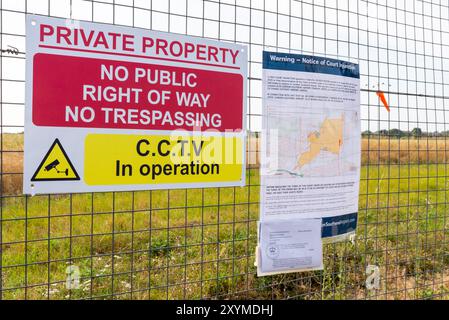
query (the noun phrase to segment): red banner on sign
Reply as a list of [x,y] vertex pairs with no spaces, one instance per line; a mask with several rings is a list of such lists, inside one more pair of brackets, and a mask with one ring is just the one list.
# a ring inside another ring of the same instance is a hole
[[41,53],[34,56],[33,84],[33,123],[38,126],[105,128],[159,130],[183,129],[188,130],[205,130],[212,129],[222,132],[226,130],[240,131],[242,127],[243,107],[243,77],[238,74],[204,70],[101,59],[74,57]]

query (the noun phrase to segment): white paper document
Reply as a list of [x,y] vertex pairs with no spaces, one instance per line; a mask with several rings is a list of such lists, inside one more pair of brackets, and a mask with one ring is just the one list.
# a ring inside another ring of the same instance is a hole
[[311,270],[321,270],[323,266],[321,229],[322,225],[321,219],[297,219],[293,220],[267,220],[259,222],[259,242],[257,262],[257,270],[258,276],[263,276],[282,273],[286,273]]
[[297,219],[322,218],[322,237],[325,243],[345,240],[356,232],[358,213],[361,147],[360,79],[359,66],[354,63],[322,57],[263,51],[263,106],[262,111],[260,220]]

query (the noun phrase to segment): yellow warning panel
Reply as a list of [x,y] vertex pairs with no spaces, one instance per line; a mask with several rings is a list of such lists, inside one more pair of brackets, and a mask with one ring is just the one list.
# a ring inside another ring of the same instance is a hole
[[56,139],[51,146],[38,167],[30,181],[52,181],[75,180],[80,180],[79,176],[66,153],[58,139]]
[[174,136],[170,135],[156,136],[132,135],[98,134],[91,134],[86,137],[85,145],[84,180],[88,185],[153,184],[175,184],[182,188],[182,184],[198,183],[237,182],[243,180],[243,142],[241,137],[224,137],[220,136],[210,137]]

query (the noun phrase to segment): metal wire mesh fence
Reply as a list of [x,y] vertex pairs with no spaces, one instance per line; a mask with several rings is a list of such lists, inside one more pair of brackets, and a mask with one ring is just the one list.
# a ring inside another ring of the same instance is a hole
[[[449,296],[449,244],[446,238],[448,227],[448,131],[446,126],[449,116],[449,3],[443,0],[422,1],[388,0],[355,1],[351,0],[230,0],[226,1],[176,0],[159,1],[143,0],[90,1],[74,0],[0,0],[1,81],[0,108],[0,299],[190,299],[241,298],[254,299],[405,299],[422,298],[443,299]],[[25,17],[27,13],[138,27],[241,43],[249,46],[247,184],[245,188],[226,188],[28,196],[22,195],[23,126],[25,81]],[[261,62],[263,49],[325,56],[358,62],[361,69],[362,163],[358,231],[353,241],[324,245],[324,271],[259,278],[255,276],[254,255],[259,207],[259,184],[258,153],[261,124]],[[386,112],[376,95],[377,90],[385,91],[391,110]]]

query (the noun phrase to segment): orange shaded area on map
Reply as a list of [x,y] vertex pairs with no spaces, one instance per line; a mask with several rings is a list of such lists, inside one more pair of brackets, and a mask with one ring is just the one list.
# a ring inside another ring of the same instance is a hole
[[311,162],[319,155],[321,151],[327,151],[335,154],[339,154],[343,143],[343,136],[344,114],[342,117],[337,119],[325,119],[322,124],[320,128],[319,132],[314,132],[308,135],[308,140],[310,144],[309,150],[303,153],[298,157],[298,161],[295,170],[299,169],[305,165]]

